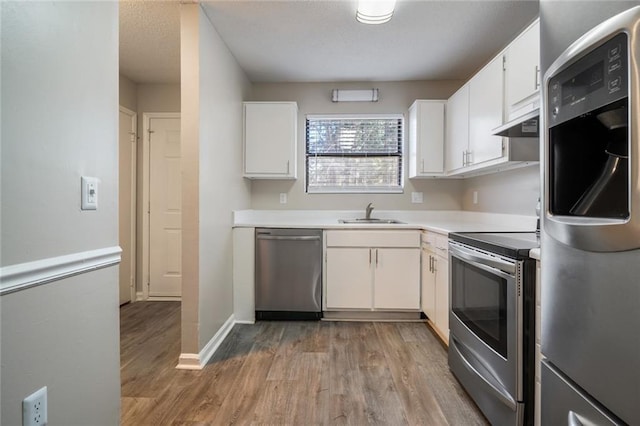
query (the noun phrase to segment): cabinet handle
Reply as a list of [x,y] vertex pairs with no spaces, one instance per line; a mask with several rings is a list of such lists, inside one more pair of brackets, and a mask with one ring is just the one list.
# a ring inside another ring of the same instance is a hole
[[421,172],[424,173],[425,173],[424,160],[425,159],[421,159]]
[[376,249],[376,257],[375,255],[376,268],[378,265],[378,249]]
[[429,271],[432,272],[433,272],[433,258],[430,254],[429,259]]
[[437,271],[437,258],[434,257],[433,260],[433,272],[436,273]]
[[466,151],[465,149],[462,153],[462,164],[464,168],[466,165]]
[[466,151],[466,164],[467,166],[473,164],[472,155],[472,151]]
[[369,264],[371,264],[372,260],[372,249],[370,249],[369,252]]
[[290,162],[291,161],[287,160],[287,165],[286,174],[289,175],[290,171]]
[[534,77],[535,89],[538,89],[540,86],[540,77],[539,79],[540,70],[538,65],[536,65],[535,68],[535,75]]

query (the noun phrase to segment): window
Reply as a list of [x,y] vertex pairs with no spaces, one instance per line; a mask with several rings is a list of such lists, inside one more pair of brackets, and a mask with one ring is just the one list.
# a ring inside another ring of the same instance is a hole
[[306,120],[306,189],[308,193],[402,193],[402,161],[403,119],[402,115],[383,116],[367,115],[333,116],[321,116],[309,115]]

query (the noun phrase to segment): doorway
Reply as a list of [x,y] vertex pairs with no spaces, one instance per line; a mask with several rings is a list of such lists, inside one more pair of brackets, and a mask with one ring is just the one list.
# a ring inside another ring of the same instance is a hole
[[143,188],[142,205],[147,207],[143,218],[142,257],[143,277],[142,295],[144,300],[180,300],[182,279],[182,240],[181,189],[180,113],[143,113]]
[[124,107],[120,106],[119,111],[119,192],[118,200],[119,207],[119,244],[122,250],[121,261],[119,267],[119,304],[122,305],[135,300],[136,252],[136,212],[136,152],[137,116],[135,112]]

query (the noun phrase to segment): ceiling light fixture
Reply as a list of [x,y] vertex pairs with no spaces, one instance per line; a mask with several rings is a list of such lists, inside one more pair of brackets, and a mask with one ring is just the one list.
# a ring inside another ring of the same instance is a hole
[[366,89],[362,90],[344,89],[332,89],[332,102],[378,102],[378,89]]
[[393,15],[396,2],[396,0],[359,0],[356,15],[357,22],[358,21],[365,24],[382,24],[390,21]]

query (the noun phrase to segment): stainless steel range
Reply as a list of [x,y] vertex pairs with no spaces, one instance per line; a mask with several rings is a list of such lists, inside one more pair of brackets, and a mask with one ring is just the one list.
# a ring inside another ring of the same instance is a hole
[[533,424],[533,414],[535,343],[535,261],[529,257],[529,251],[539,245],[538,236],[533,233],[450,233],[449,255],[450,259],[450,322],[449,367],[491,423],[498,425],[514,425]]

